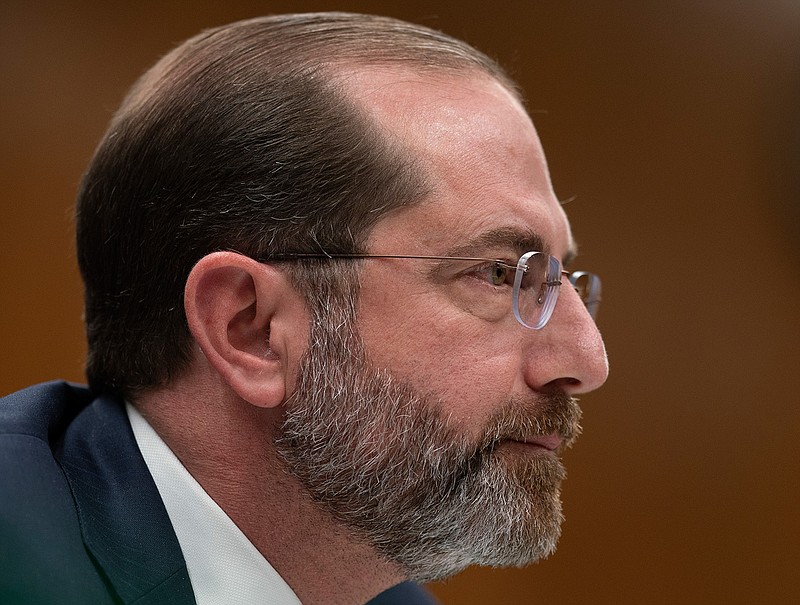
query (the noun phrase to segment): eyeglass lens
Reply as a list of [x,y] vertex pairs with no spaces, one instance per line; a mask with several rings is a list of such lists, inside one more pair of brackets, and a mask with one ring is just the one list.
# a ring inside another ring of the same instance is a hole
[[577,271],[570,274],[570,281],[584,303],[593,319],[597,319],[598,310],[601,298],[601,282],[598,276],[587,272]]
[[[520,257],[516,272],[513,299],[513,307],[516,318],[524,325],[533,329],[542,329],[550,318],[556,303],[561,285],[562,267],[557,258],[540,252],[528,252]],[[600,280],[593,274],[579,271],[571,274],[569,280],[586,306],[591,316],[596,319],[600,298]]]
[[553,310],[558,294],[558,289],[560,285],[561,265],[555,257],[538,252],[528,252],[520,257],[516,271],[514,293],[514,312],[518,320],[529,328],[540,329],[546,324]]

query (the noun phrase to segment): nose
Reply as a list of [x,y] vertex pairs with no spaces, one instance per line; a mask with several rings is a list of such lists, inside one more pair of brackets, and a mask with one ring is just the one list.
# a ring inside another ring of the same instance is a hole
[[604,343],[597,326],[575,290],[564,280],[553,314],[545,327],[540,330],[526,330],[524,377],[529,387],[538,391],[560,391],[570,395],[586,393],[598,388],[606,381],[608,374],[608,363]]

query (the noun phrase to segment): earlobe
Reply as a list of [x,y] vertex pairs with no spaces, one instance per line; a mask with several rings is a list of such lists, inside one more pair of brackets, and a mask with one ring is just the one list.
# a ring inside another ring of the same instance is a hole
[[281,271],[233,252],[216,252],[201,258],[189,274],[184,293],[184,305],[190,331],[212,368],[241,399],[260,407],[276,407],[284,401],[299,345],[296,336],[306,332],[296,323],[304,321],[304,309],[299,297]]

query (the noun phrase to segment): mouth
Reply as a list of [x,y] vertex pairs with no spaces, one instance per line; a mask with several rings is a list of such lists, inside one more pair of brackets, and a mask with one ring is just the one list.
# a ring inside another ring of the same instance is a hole
[[509,440],[508,443],[517,445],[528,448],[529,448],[556,453],[564,442],[561,436],[557,434],[551,434],[547,435],[533,435],[520,440]]

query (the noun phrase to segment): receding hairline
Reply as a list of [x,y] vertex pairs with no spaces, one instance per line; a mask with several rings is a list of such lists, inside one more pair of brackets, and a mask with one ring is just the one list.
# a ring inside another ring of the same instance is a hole
[[318,77],[329,85],[342,86],[341,90],[349,100],[358,104],[346,85],[346,74],[353,71],[382,70],[409,70],[421,76],[464,76],[482,74],[500,83],[524,108],[525,99],[519,86],[496,60],[466,42],[433,28],[389,17],[359,13],[335,11],[275,14],[241,20],[204,30],[174,47],[153,64],[134,84],[120,107],[121,112],[134,112],[185,83],[193,81],[204,71],[216,64],[224,70],[238,71],[237,57],[263,54],[266,61],[265,68],[276,82],[285,77]]
[[331,75],[343,67],[352,66],[388,68],[406,65],[424,73],[459,72],[474,70],[491,75],[517,96],[522,97],[519,87],[496,60],[468,43],[434,28],[389,17],[350,12],[311,12],[268,15],[246,19],[207,29],[181,43],[165,55],[158,63],[169,62],[170,57],[177,59],[190,49],[234,42],[245,44],[252,39],[268,45],[273,41],[260,38],[269,31],[274,34],[277,42],[269,51],[278,54],[288,52],[287,58],[294,60],[292,69],[296,69],[298,62]]

